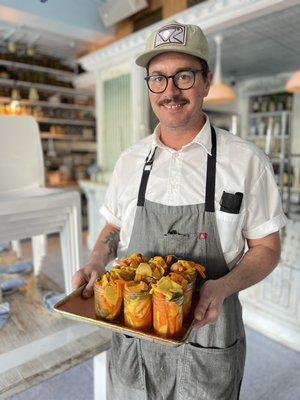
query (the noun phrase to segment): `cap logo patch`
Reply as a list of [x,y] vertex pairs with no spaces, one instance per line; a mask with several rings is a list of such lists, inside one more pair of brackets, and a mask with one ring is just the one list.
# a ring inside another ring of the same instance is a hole
[[186,27],[181,25],[176,24],[172,24],[164,27],[158,31],[155,37],[154,42],[154,48],[160,46],[160,45],[171,44],[176,44],[185,45],[186,39]]

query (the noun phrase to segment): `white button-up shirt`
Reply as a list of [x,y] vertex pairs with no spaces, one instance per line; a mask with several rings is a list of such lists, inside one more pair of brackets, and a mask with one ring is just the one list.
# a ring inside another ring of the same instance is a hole
[[[145,199],[167,205],[184,205],[205,203],[206,175],[207,155],[211,153],[211,130],[208,116],[205,125],[194,139],[177,151],[166,146],[159,140],[160,132],[159,124],[152,134],[123,152],[116,164],[106,195],[104,204],[100,211],[107,221],[112,224],[120,227],[120,240],[118,254],[120,258],[125,254],[128,247],[133,226],[139,187],[145,160],[150,150],[157,146],[153,167],[149,179]],[[215,200],[216,219],[220,238],[225,260],[229,263],[237,257],[243,250],[245,243],[245,238],[256,239],[264,237],[281,229],[286,224],[286,218],[283,212],[278,188],[274,178],[273,168],[267,156],[253,144],[216,127],[217,143],[217,154]],[[220,201],[224,191],[231,193],[241,192],[244,196],[239,214],[232,214],[220,210]]]

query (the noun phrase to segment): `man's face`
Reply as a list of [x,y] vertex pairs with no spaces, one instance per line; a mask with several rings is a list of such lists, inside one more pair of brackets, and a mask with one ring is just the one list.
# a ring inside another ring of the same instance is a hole
[[[178,89],[174,84],[171,78],[168,81],[168,85],[165,91],[157,94],[149,91],[149,96],[152,107],[162,126],[172,130],[187,128],[191,128],[198,125],[201,120],[203,99],[208,94],[211,77],[211,72],[205,81],[201,73],[196,73],[195,78],[195,83],[192,88],[185,90]],[[186,54],[173,52],[167,52],[153,58],[149,64],[148,75],[162,75],[169,76],[183,70],[197,70],[201,69],[201,65],[197,58]]]

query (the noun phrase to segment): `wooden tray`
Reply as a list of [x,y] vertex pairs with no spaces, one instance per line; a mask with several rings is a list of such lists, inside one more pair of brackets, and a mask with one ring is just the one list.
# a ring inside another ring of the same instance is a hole
[[94,296],[87,299],[82,297],[81,295],[84,285],[58,302],[54,307],[55,311],[67,317],[92,324],[121,333],[131,336],[174,347],[179,346],[185,342],[193,326],[194,318],[194,311],[197,304],[198,297],[197,293],[194,295],[190,314],[184,323],[181,331],[177,339],[172,339],[162,338],[155,334],[153,331],[143,332],[129,328],[125,326],[123,316],[113,322],[102,319],[95,314],[94,300]]

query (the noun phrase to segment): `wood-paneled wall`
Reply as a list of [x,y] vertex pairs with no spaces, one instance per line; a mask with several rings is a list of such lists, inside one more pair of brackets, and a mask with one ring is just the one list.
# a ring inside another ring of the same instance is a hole
[[164,0],[162,1],[163,5],[163,18],[167,18],[184,10],[187,8],[187,0],[175,0],[177,1],[171,0]]
[[82,53],[77,56],[82,56],[91,52],[102,48],[133,33],[135,24],[140,18],[146,19],[147,15],[161,9],[162,13],[161,14],[163,19],[168,18],[186,9],[187,7],[188,0],[149,0],[149,5],[147,8],[120,22],[116,26],[116,31],[115,35],[111,37],[105,38],[100,42],[96,44],[92,44]]

